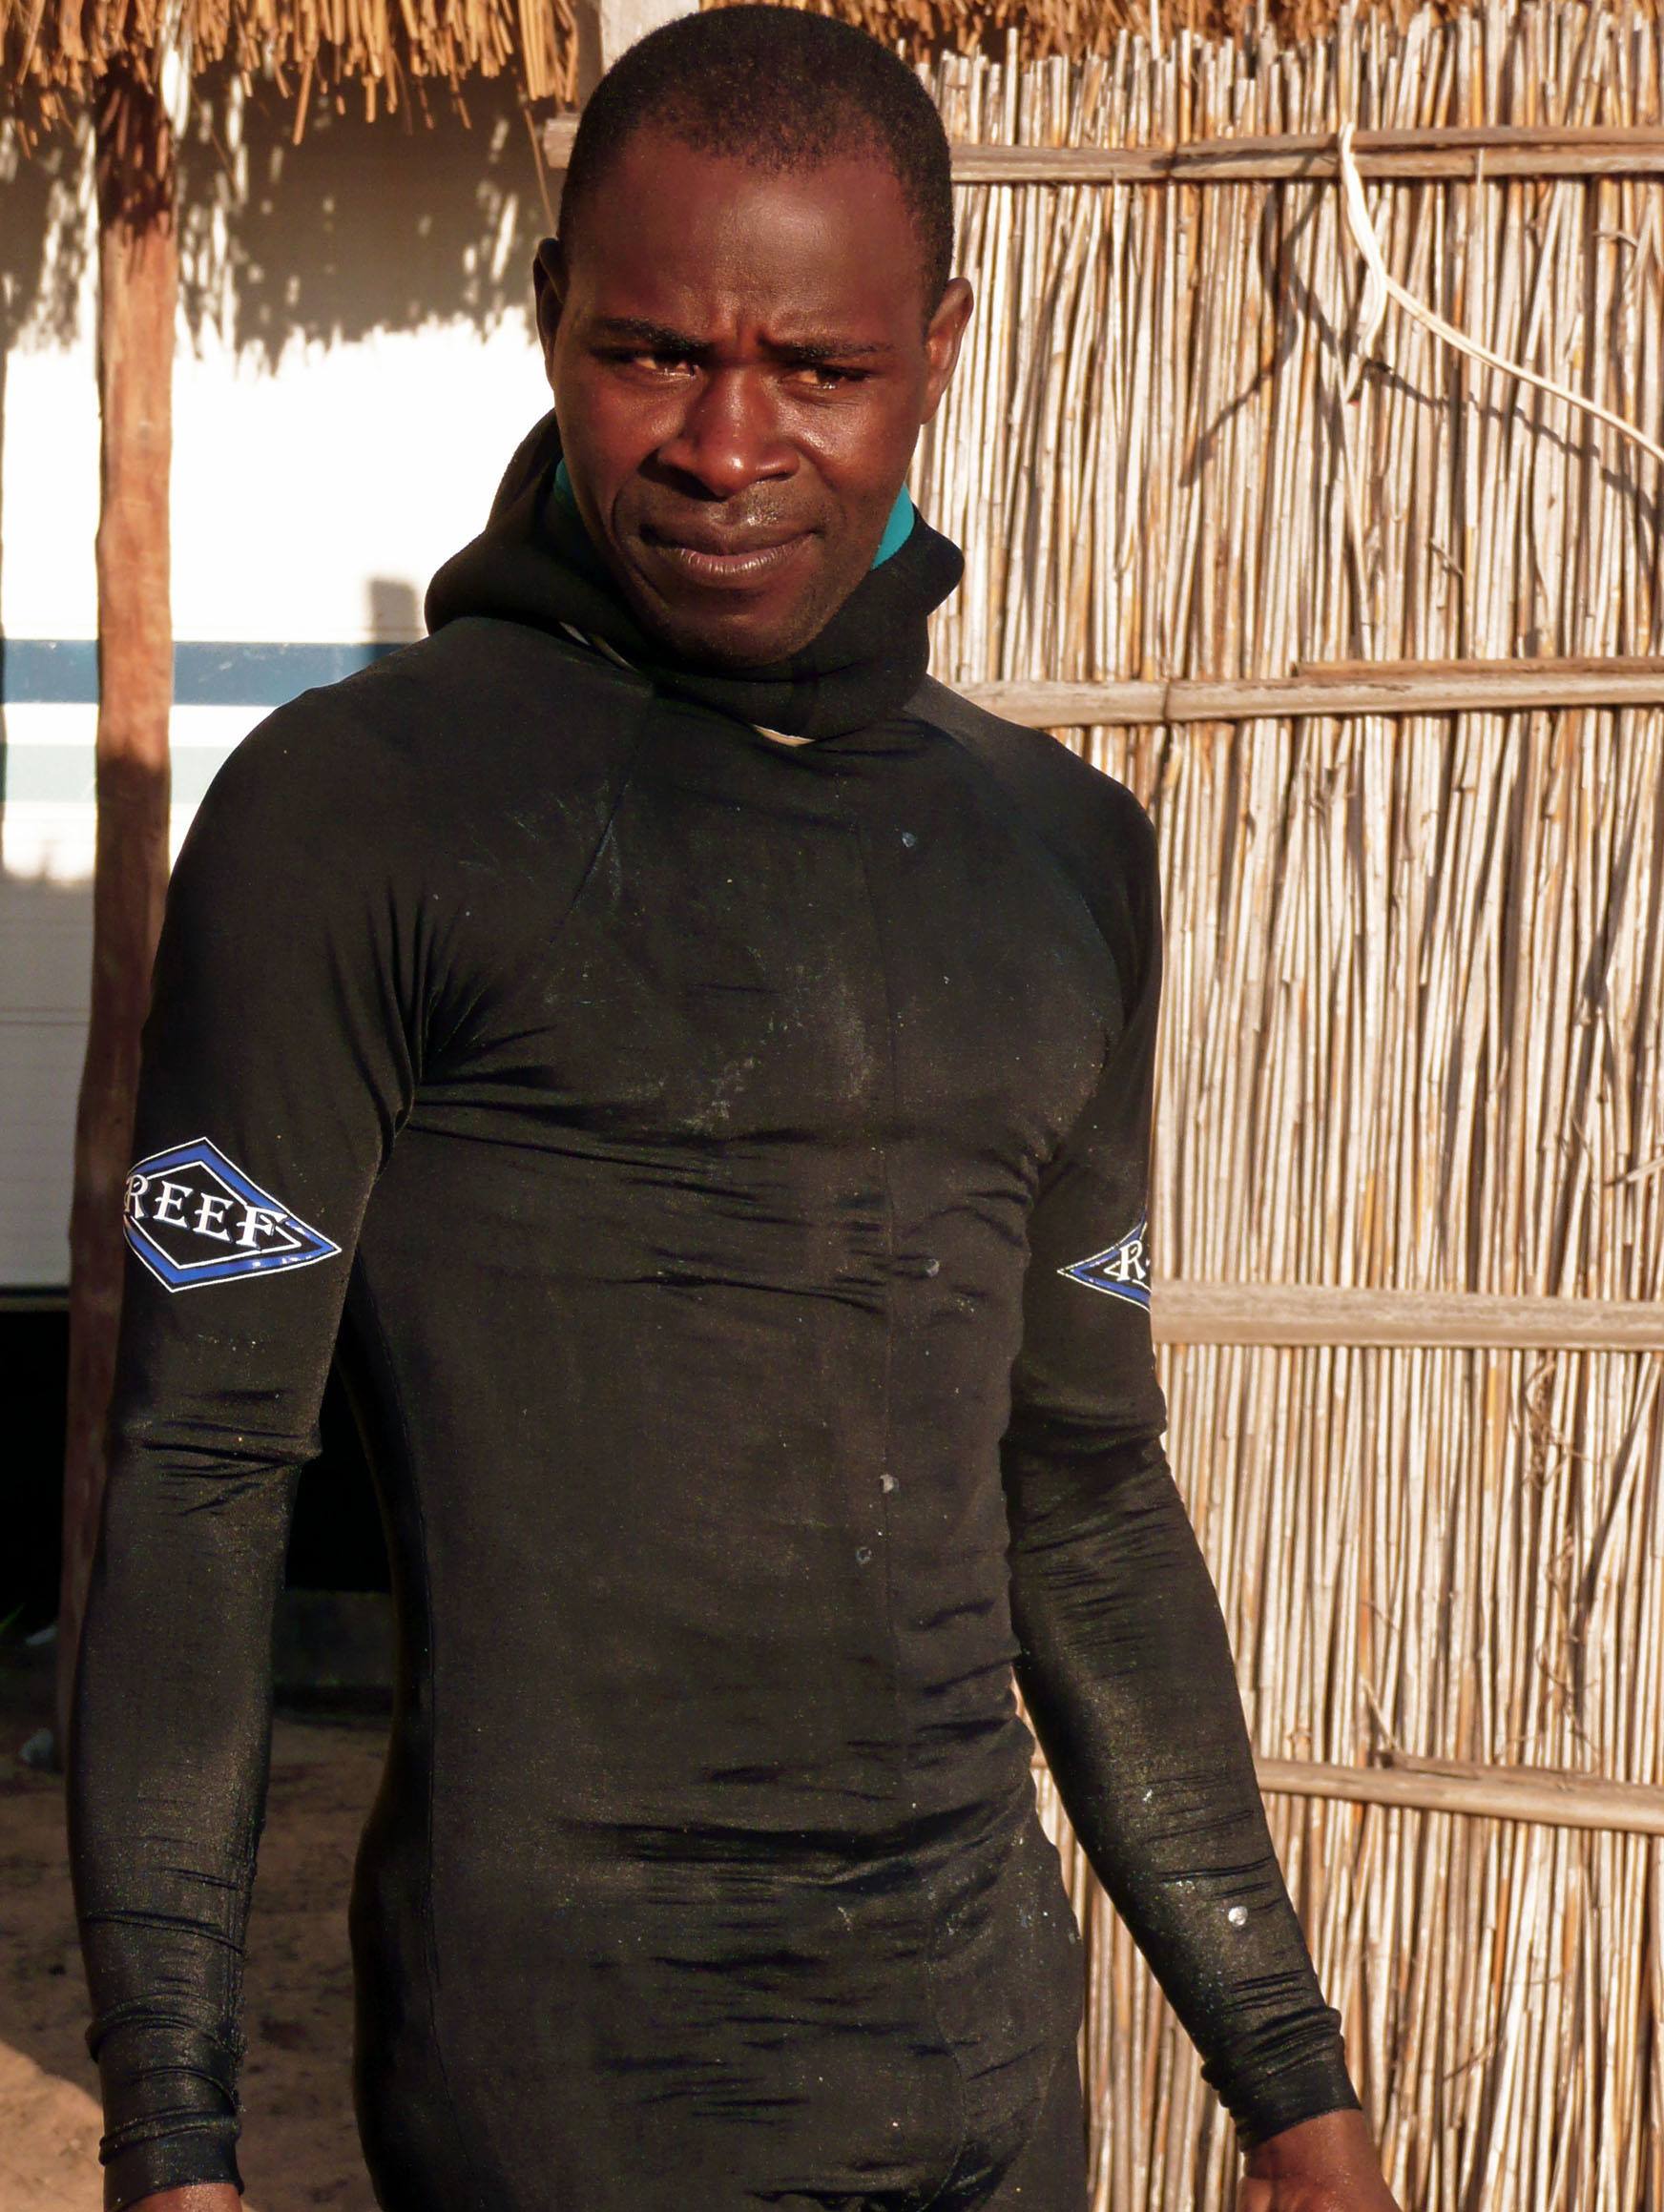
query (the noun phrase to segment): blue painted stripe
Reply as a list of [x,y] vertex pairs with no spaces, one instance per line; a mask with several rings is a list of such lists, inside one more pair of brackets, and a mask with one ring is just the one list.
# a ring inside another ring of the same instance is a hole
[[[174,697],[176,705],[266,708],[281,705],[308,688],[335,682],[401,648],[389,643],[282,643],[177,641],[175,648]],[[0,638],[0,704],[97,704],[97,645],[91,639]]]

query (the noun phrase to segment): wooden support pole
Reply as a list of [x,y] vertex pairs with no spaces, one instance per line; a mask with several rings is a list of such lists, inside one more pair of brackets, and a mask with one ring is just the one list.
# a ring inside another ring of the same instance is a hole
[[[600,76],[632,45],[660,25],[696,10],[698,0],[573,0],[577,41],[576,82],[579,101],[587,99]],[[559,163],[549,163],[546,134],[544,156],[547,165],[564,169],[571,135],[569,127]]]
[[98,227],[98,374],[101,409],[101,507],[96,545],[99,646],[93,970],[89,1031],[77,1113],[71,1235],[70,1357],[58,1656],[59,1742],[65,1742],[70,1692],[101,1505],[105,1468],[104,1437],[119,1314],[123,1268],[122,1190],[130,1157],[139,1039],[168,873],[169,724],[173,691],[169,504],[172,372],[178,272],[174,137],[155,90],[119,67],[101,79],[94,110]]

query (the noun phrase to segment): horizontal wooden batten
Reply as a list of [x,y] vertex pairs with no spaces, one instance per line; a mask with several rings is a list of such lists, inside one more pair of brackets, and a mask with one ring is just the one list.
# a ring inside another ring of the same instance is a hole
[[1350,663],[1327,670],[1308,666],[1286,677],[1132,679],[1101,683],[1025,682],[972,683],[955,687],[976,703],[1011,720],[1038,728],[1169,724],[1329,714],[1432,715],[1479,712],[1505,713],[1580,706],[1607,707],[1664,705],[1664,657],[1648,660],[1629,656],[1607,663],[1584,657],[1563,664],[1551,659],[1453,663],[1430,667],[1414,662]]
[[1435,672],[1444,676],[1485,676],[1513,671],[1533,674],[1546,671],[1554,681],[1585,675],[1604,680],[1626,675],[1654,676],[1664,669],[1664,658],[1654,655],[1617,655],[1512,656],[1503,660],[1472,657],[1340,659],[1292,662],[1289,677],[1309,682],[1341,682],[1404,673]]
[[[955,141],[951,149],[954,178],[959,184],[1073,184],[1325,182],[1341,174],[1334,133],[1206,138],[1171,146],[1041,146]],[[1466,128],[1359,132],[1353,142],[1358,167],[1365,179],[1499,181],[1518,177],[1664,176],[1664,129],[1483,126]],[[561,114],[542,124],[543,161],[553,172],[567,167],[576,117]]]
[[1256,1767],[1262,1792],[1625,1833],[1664,1836],[1664,1788],[1556,1770],[1435,1761],[1395,1756],[1389,1764],[1358,1768],[1257,1757]]
[[[1261,1794],[1345,1802],[1376,1807],[1514,1821],[1608,1832],[1664,1836],[1664,1788],[1561,1769],[1427,1759],[1397,1752],[1377,1764],[1355,1766],[1254,1756]],[[1044,1766],[1037,1753],[1036,1771]]]
[[1153,1333],[1159,1343],[1253,1346],[1514,1350],[1579,1349],[1637,1353],[1664,1351],[1664,1304],[1560,1296],[1521,1296],[1275,1284],[1244,1285],[1176,1279],[1157,1282],[1152,1299]]
[[[1333,180],[1341,174],[1334,133],[1206,138],[1170,147],[1048,147],[957,143],[952,148],[955,181],[962,183],[1222,183]],[[1664,174],[1664,131],[1643,128],[1602,130],[1494,126],[1461,129],[1358,132],[1353,142],[1358,167],[1365,179],[1462,180]]]

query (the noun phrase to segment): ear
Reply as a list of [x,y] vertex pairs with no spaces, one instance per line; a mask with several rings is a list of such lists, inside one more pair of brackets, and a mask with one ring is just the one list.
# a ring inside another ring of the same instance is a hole
[[536,322],[548,378],[553,382],[553,346],[568,290],[568,272],[565,251],[558,238],[544,238],[539,243],[533,260],[533,286]]
[[953,371],[973,303],[972,288],[964,277],[955,277],[949,281],[927,326],[925,341],[927,366],[923,421],[929,421],[936,411]]

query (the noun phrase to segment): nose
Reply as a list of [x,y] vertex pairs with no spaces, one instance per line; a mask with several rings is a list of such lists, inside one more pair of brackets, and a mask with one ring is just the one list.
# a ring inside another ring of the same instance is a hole
[[657,448],[660,463],[696,482],[709,498],[731,498],[756,483],[791,474],[792,458],[782,435],[765,376],[738,366],[711,371],[694,394],[674,434]]

